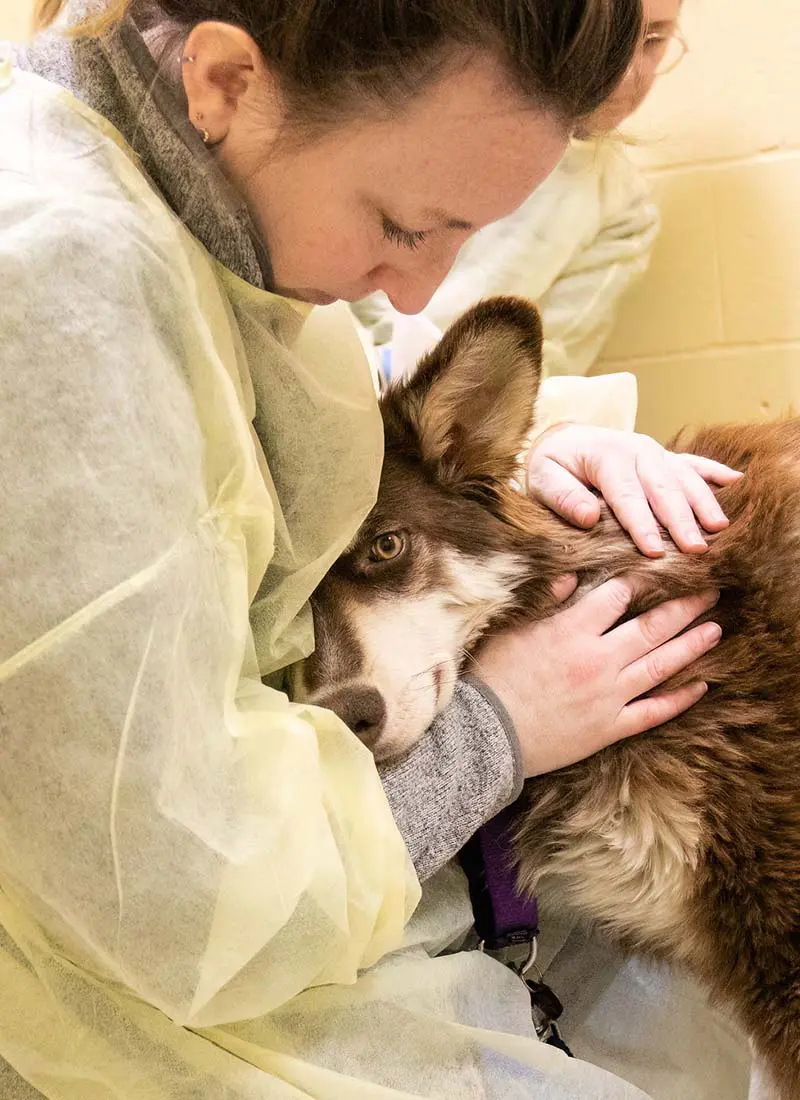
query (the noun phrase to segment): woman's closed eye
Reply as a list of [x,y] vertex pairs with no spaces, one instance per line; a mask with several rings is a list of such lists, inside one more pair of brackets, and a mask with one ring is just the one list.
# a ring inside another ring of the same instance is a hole
[[427,232],[419,230],[408,230],[401,227],[384,214],[382,220],[384,238],[401,247],[415,250],[427,239]]

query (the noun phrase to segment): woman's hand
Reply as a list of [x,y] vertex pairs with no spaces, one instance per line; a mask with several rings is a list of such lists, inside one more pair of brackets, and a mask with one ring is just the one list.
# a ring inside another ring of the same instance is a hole
[[728,522],[709,485],[725,486],[743,475],[721,464],[702,457],[668,452],[652,439],[644,435],[582,425],[565,425],[545,434],[528,455],[528,492],[561,516],[580,527],[590,528],[599,518],[601,506],[589,487],[597,488],[622,525],[645,554],[657,557],[664,549],[657,521],[666,528],[677,546],[684,552],[701,553],[708,547],[698,524],[710,532],[721,530]]
[[[722,632],[716,623],[707,622],[684,631],[695,619],[716,604],[717,591],[667,602],[622,625],[613,626],[625,612],[633,594],[632,582],[623,577],[608,581],[565,610],[542,622],[514,629],[490,638],[477,654],[474,674],[488,685],[503,702],[515,724],[521,745],[525,772],[528,777],[565,767],[619,740],[661,724],[681,713],[702,697],[708,686],[701,681],[644,699],[638,698],[679,672],[716,645]],[[566,579],[557,595],[563,600],[575,587],[575,577]]]

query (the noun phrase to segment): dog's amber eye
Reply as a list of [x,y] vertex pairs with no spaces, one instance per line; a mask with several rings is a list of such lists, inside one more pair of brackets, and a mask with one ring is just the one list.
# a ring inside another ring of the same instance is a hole
[[369,556],[372,561],[381,562],[389,561],[397,558],[402,552],[405,546],[404,538],[399,534],[391,532],[383,534],[376,538],[372,544],[370,551]]

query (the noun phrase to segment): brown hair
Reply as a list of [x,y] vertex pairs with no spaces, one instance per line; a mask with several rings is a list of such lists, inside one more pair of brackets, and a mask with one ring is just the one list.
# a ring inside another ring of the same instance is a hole
[[[286,101],[298,116],[321,119],[367,99],[394,107],[436,77],[454,47],[494,50],[503,62],[514,86],[529,101],[555,113],[571,126],[595,110],[617,86],[632,58],[642,29],[642,0],[362,0],[107,0],[100,18],[82,28],[94,34],[129,11],[150,26],[166,18],[187,32],[201,21],[218,21],[238,26],[252,37],[279,78]],[[36,11],[39,26],[50,25],[64,7],[67,0],[38,0]]]

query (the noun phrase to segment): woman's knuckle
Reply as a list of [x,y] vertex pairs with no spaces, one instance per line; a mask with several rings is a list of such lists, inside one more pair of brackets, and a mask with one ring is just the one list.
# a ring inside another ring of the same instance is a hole
[[652,648],[661,644],[672,632],[672,609],[666,605],[661,605],[641,615],[638,621],[639,626],[644,642]]
[[642,711],[640,725],[640,730],[645,730],[657,724],[662,720],[663,709],[656,701],[647,701]]
[[663,614],[655,612],[650,615],[645,616],[640,620],[639,627],[642,637],[644,643],[651,649],[662,643],[664,633],[663,620]]
[[695,466],[697,462],[696,456],[690,454],[684,453],[666,452],[667,460],[669,465],[681,470],[686,470],[694,472]]
[[714,644],[715,636],[714,632],[705,630],[701,628],[691,632],[688,638],[690,650],[693,657],[697,657],[702,655]]
[[687,658],[683,666],[688,666],[698,659],[704,656],[710,648],[710,643],[701,636],[692,642],[688,650]]
[[632,593],[630,583],[622,579],[615,579],[607,583],[606,597],[611,611],[616,612],[618,616],[623,614],[628,609],[632,597]]
[[560,510],[564,510],[569,509],[574,502],[577,495],[575,489],[567,487],[556,490],[553,494],[553,500],[556,507]]
[[663,447],[655,440],[650,436],[640,433],[633,433],[632,439],[640,451],[651,454],[662,456],[667,453]]
[[657,494],[662,497],[666,497],[670,498],[676,496],[676,490],[673,484],[663,477],[658,476],[650,477],[649,484],[649,488],[653,494]]
[[546,476],[542,464],[537,461],[532,461],[528,463],[527,478],[527,487],[529,492],[534,493],[541,493],[546,487]]
[[643,493],[638,483],[631,483],[620,484],[614,495],[615,502],[621,506],[625,506],[628,511],[635,512],[643,516],[647,507]]
[[648,677],[651,683],[656,684],[660,683],[669,675],[663,655],[657,651],[648,655],[646,659],[646,665]]

